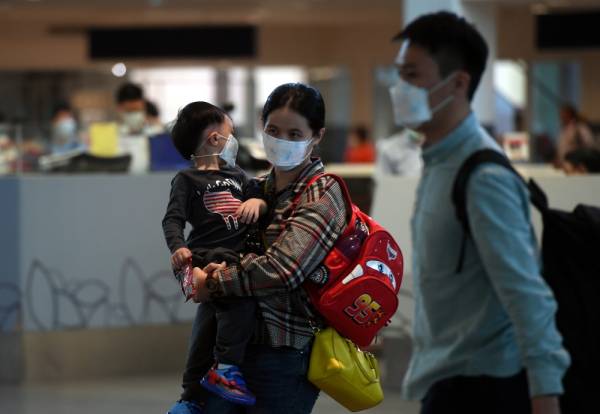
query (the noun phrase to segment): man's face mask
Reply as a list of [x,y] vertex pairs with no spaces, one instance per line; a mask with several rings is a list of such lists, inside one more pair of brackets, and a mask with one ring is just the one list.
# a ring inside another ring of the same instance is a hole
[[126,112],[122,114],[123,123],[128,127],[131,132],[136,132],[142,130],[145,122],[145,113],[142,111],[134,111],[132,112]]
[[237,140],[234,136],[230,134],[228,138],[218,134],[218,138],[227,140],[225,144],[220,152],[215,154],[199,155],[192,155],[191,158],[192,161],[196,159],[196,158],[211,157],[216,155],[224,161],[229,167],[233,167],[236,165],[236,161],[239,145]]
[[262,132],[263,144],[268,161],[274,166],[284,171],[289,171],[302,164],[306,158],[310,156],[310,145],[314,139],[310,138],[300,141],[291,141],[273,137],[264,132]]
[[412,129],[416,129],[424,123],[431,120],[434,114],[450,103],[455,96],[451,95],[448,96],[433,108],[430,108],[428,96],[433,93],[448,83],[454,77],[455,73],[452,73],[429,90],[415,86],[401,79],[393,86],[389,89],[394,111],[394,116],[396,124]]
[[64,118],[57,122],[52,128],[54,137],[59,140],[65,141],[69,140],[76,136],[77,130],[77,126],[75,120],[72,118]]

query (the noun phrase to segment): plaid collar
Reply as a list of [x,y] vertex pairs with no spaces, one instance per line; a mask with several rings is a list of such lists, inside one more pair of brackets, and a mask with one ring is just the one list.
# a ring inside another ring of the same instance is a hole
[[[306,166],[300,173],[297,178],[282,190],[281,190],[279,194],[289,191],[292,192],[290,199],[294,199],[296,195],[304,191],[307,182],[315,175],[324,173],[324,166],[320,158],[311,158],[311,163]],[[268,194],[274,195],[275,188],[275,173],[272,169],[267,177],[265,186],[267,195]]]

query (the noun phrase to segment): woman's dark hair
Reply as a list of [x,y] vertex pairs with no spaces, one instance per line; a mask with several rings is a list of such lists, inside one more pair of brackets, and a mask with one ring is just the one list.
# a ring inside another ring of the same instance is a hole
[[263,108],[261,119],[265,123],[271,112],[280,108],[287,107],[293,110],[307,119],[314,136],[325,126],[325,105],[322,96],[318,90],[310,86],[299,83],[289,83],[278,86],[269,96]]
[[427,50],[439,67],[440,75],[445,78],[456,70],[463,70],[470,74],[471,79],[468,94],[468,99],[472,100],[485,68],[488,55],[488,47],[483,37],[475,27],[462,17],[450,12],[441,12],[423,15],[412,22],[401,31],[393,40],[407,40]]
[[190,159],[198,147],[203,134],[204,130],[211,125],[223,123],[225,119],[228,115],[220,108],[206,102],[199,101],[190,103],[180,110],[171,132],[174,145],[184,159]]

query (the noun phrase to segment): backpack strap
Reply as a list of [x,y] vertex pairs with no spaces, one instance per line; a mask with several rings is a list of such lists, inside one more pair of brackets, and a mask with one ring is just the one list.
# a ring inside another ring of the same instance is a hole
[[463,230],[463,236],[457,266],[455,271],[458,273],[462,270],[467,240],[471,233],[468,220],[467,209],[467,187],[470,177],[475,169],[482,164],[495,164],[500,165],[512,172],[525,183],[525,181],[517,171],[513,167],[508,159],[504,154],[492,149],[483,149],[475,152],[466,159],[459,169],[454,181],[452,192],[452,202],[454,206],[457,219],[461,223]]
[[322,173],[314,176],[306,182],[306,186],[303,191],[299,192],[294,199],[292,203],[292,207],[291,214],[293,214],[298,206],[301,198],[305,191],[312,186],[315,182],[323,177],[328,176],[336,180],[341,188],[347,209],[347,222],[352,218],[352,200],[349,191],[345,182],[341,177],[335,174],[331,173]]

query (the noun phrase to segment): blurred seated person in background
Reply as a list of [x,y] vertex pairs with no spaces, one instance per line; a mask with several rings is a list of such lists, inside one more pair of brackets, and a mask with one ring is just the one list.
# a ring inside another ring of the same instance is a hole
[[53,110],[51,122],[51,152],[54,154],[60,154],[82,148],[83,144],[79,135],[78,126],[73,112],[70,106],[65,103],[59,103]]
[[565,104],[560,108],[560,115],[561,129],[559,137],[556,164],[558,168],[562,167],[566,154],[576,149],[580,148],[591,147],[594,143],[593,135],[589,127],[573,105]]
[[235,109],[235,104],[232,102],[231,102],[228,101],[221,104],[220,107],[231,117]]
[[17,152],[13,142],[10,138],[9,133],[9,125],[4,116],[4,114],[0,113],[0,174],[6,174],[12,171],[12,166],[17,156]]
[[142,87],[133,83],[126,83],[121,85],[116,94],[116,100],[119,119],[121,123],[120,132],[124,135],[141,135],[145,134],[146,120],[146,104]]
[[345,162],[350,163],[371,163],[375,161],[375,148],[369,136],[368,130],[363,124],[352,128],[349,133],[347,142],[348,146],[344,158]]
[[145,112],[146,120],[145,118],[146,125],[145,132],[149,135],[156,135],[164,132],[165,128],[160,119],[160,113],[158,107],[153,102],[146,99],[145,102]]
[[423,140],[422,135],[412,130],[405,128],[389,137],[378,141],[377,146],[377,159],[375,167],[375,172],[376,176],[389,175],[397,175],[415,177],[420,176],[423,166],[423,162],[421,156],[421,147]]
[[591,173],[600,173],[600,149],[591,147],[587,148],[579,148],[569,152],[565,156],[562,166],[564,172],[568,175],[579,175]]

